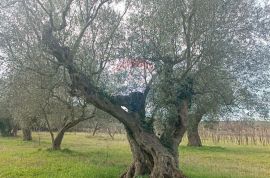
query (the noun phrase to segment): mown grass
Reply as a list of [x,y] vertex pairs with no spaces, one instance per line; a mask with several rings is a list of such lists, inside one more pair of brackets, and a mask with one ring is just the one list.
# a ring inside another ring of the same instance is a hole
[[[67,133],[64,139],[61,151],[52,151],[49,149],[50,145],[50,139],[47,133],[34,134],[34,140],[30,142],[21,141],[21,137],[13,138],[6,138],[0,137],[0,178],[16,178],[20,177],[29,178],[111,178],[117,178],[128,166],[131,161],[131,155],[128,144],[124,135],[117,135],[114,141],[107,136],[102,134],[94,137],[89,136],[85,133]],[[181,168],[188,177],[193,178],[270,178],[270,147],[254,146],[241,146],[225,144],[215,145],[209,142],[206,146],[199,148],[192,148],[184,146],[187,143],[184,141],[180,147],[180,164]]]

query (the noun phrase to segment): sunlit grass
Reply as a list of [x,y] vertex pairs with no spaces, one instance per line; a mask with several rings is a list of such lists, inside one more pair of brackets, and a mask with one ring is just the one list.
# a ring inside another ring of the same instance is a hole
[[[63,151],[50,151],[50,136],[46,133],[34,134],[34,141],[24,143],[20,137],[14,138],[6,138],[0,137],[0,178],[15,178],[19,177],[32,178],[84,178],[111,178],[118,177],[128,166],[131,161],[131,155],[128,143],[123,135],[116,135],[115,140],[111,140],[109,136],[101,134],[93,137],[85,133],[67,133],[64,139],[62,147]],[[254,146],[241,146],[226,144],[220,144],[216,145],[208,142],[206,146],[199,148],[194,148],[186,147],[186,140],[180,147],[180,165],[185,174],[192,178],[266,178],[270,177],[270,147]]]

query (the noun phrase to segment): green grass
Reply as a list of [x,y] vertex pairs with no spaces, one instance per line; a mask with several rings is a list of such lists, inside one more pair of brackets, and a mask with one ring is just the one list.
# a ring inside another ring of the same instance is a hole
[[[30,142],[21,141],[21,137],[13,138],[6,138],[0,137],[0,177],[7,178],[37,178],[113,178],[117,178],[128,166],[131,161],[131,155],[128,144],[124,135],[117,135],[115,140],[112,141],[107,135],[100,135],[92,137],[84,133],[66,133],[62,147],[63,151],[50,151],[50,136],[46,133],[40,134],[34,134],[34,140]],[[180,146],[180,164],[181,168],[188,177],[193,178],[270,178],[270,147],[256,146],[242,146],[223,144],[215,145],[207,142],[207,146],[199,148],[193,148],[182,146],[186,144],[184,140],[184,144]],[[40,142],[37,140],[40,135]]]

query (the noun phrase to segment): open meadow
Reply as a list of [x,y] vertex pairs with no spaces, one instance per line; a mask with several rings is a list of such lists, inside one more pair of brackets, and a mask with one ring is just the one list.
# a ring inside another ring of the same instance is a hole
[[[21,134],[15,138],[10,138],[0,137],[0,178],[17,178],[21,177],[28,178],[117,178],[127,168],[131,161],[131,153],[125,135],[116,135],[114,141],[107,135],[99,134],[94,137],[87,133],[67,133],[64,139],[61,151],[50,151],[50,137],[48,133],[34,133],[32,142],[27,142],[21,141]],[[180,147],[180,164],[185,174],[191,178],[270,178],[270,146],[252,145],[247,146],[243,145],[231,144],[222,142],[214,145],[210,140],[200,148],[193,148],[185,146],[187,141],[185,139]]]

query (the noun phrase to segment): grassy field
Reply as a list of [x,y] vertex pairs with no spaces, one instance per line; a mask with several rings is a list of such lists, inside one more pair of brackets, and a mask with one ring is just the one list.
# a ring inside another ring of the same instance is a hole
[[[64,139],[62,147],[63,151],[50,151],[50,136],[46,133],[39,134],[35,133],[33,142],[22,142],[20,137],[14,138],[6,138],[0,137],[0,178],[17,178],[21,177],[28,178],[92,178],[117,178],[127,167],[131,161],[131,155],[128,144],[124,135],[117,135],[113,142],[107,135],[99,135],[92,137],[85,133],[67,133]],[[242,146],[223,144],[216,145],[209,143],[204,143],[208,145],[201,148],[190,148],[185,146],[185,140],[180,147],[180,162],[182,169],[187,176],[191,178],[270,178],[270,147],[254,146]]]

